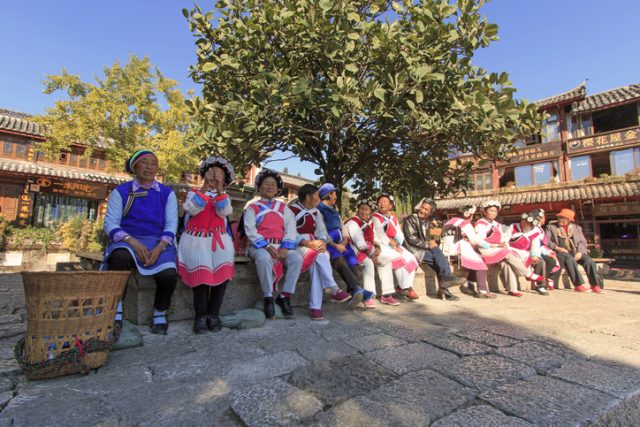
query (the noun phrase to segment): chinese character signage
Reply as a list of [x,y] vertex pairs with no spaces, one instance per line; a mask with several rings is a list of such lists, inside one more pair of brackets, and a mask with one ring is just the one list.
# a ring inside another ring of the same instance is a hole
[[607,205],[595,205],[593,211],[596,216],[621,215],[632,214],[636,214],[640,213],[640,202],[628,202],[626,203],[622,203]]
[[19,226],[24,227],[28,226],[30,217],[31,217],[32,201],[29,190],[30,185],[27,181],[24,186],[22,194],[20,196],[18,203],[18,208],[17,221]]
[[530,146],[526,146],[517,150],[517,151],[508,153],[507,156],[508,162],[512,164],[517,163],[530,162],[548,158],[556,158],[561,156],[561,146],[559,142],[554,143],[538,144]]
[[74,197],[94,199],[105,199],[107,192],[107,186],[103,184],[98,184],[82,182],[65,181],[61,181],[44,178],[40,178],[37,182],[40,188],[40,191],[46,193],[54,193]]
[[640,128],[635,128],[626,130],[618,132],[601,135],[597,135],[569,141],[568,146],[568,153],[572,154],[574,153],[592,150],[596,150],[630,144],[640,142]]

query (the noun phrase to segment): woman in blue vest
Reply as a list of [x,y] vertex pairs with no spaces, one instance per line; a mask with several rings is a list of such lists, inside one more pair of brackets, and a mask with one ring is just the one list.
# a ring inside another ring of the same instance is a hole
[[[137,270],[142,276],[153,276],[157,285],[155,294],[152,333],[166,335],[168,328],[167,313],[177,281],[175,236],[178,222],[178,208],[176,196],[171,189],[155,180],[159,167],[156,155],[149,150],[139,150],[130,157],[125,166],[126,172],[136,176],[133,180],[120,185],[113,190],[109,196],[104,223],[104,229],[110,241],[105,251],[104,260],[107,270]],[[121,326],[122,318],[122,301],[118,307],[116,317],[116,326]]]

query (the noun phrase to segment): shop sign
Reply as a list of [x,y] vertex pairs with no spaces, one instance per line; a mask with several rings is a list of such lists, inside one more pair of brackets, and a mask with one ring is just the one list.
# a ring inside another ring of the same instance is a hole
[[46,193],[54,193],[68,196],[92,199],[104,199],[107,194],[107,186],[103,184],[98,184],[82,182],[64,181],[53,180],[48,178],[41,178],[37,180],[41,192]]
[[640,128],[635,128],[603,135],[599,135],[573,140],[568,142],[568,154],[592,150],[596,150],[630,144],[639,142],[640,136]]
[[509,163],[517,163],[535,161],[542,159],[556,157],[561,157],[561,147],[560,143],[547,143],[545,144],[538,144],[521,148],[514,152],[507,153],[507,158]]
[[596,205],[592,208],[595,216],[603,216],[618,215],[635,214],[640,213],[640,202],[633,203],[624,203],[609,205]]
[[18,202],[18,206],[17,221],[19,226],[25,227],[29,224],[29,220],[31,216],[32,200],[30,194],[30,183],[26,182],[24,186],[22,194],[21,194]]

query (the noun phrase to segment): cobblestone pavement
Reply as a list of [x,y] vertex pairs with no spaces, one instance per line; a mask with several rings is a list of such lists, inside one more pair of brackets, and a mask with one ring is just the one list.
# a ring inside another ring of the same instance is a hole
[[326,303],[325,321],[312,322],[300,308],[294,320],[269,321],[263,328],[193,336],[188,322],[172,323],[168,337],[153,336],[143,327],[145,346],[112,352],[106,365],[88,376],[71,376],[45,381],[25,382],[12,358],[12,347],[23,332],[23,300],[19,275],[0,275],[1,306],[0,319],[0,426],[50,426],[83,425],[118,426],[260,426],[303,425],[334,426],[429,426],[640,425],[640,283],[608,281],[605,295],[579,294],[564,289],[546,297],[528,293],[522,298],[501,296],[495,300],[478,300],[464,296],[459,302],[450,303],[422,297],[420,302],[370,310],[344,311],[340,305]]

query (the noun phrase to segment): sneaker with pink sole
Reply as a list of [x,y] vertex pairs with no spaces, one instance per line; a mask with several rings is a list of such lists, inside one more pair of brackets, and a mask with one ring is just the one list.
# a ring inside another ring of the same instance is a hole
[[347,301],[351,299],[352,297],[350,294],[342,290],[338,290],[334,295],[331,295],[331,301],[337,303],[342,303]]
[[322,320],[324,319],[322,310],[320,309],[310,309],[309,313],[312,320]]
[[393,306],[399,306],[400,304],[394,297],[390,295],[391,296],[381,296],[380,301],[383,304],[385,304]]
[[370,298],[369,300],[363,301],[363,305],[364,305],[366,309],[375,309],[376,307],[376,305],[375,298]]

